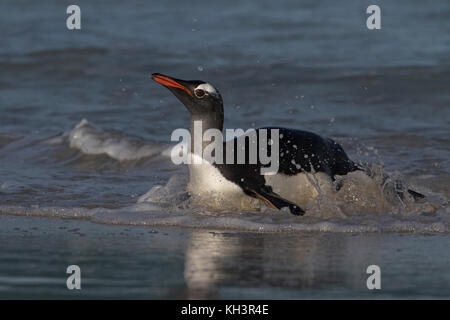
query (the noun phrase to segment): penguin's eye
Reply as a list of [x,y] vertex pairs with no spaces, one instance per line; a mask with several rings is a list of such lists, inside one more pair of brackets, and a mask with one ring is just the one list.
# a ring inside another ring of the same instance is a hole
[[203,98],[205,96],[206,92],[204,90],[200,89],[195,89],[194,92],[197,98]]

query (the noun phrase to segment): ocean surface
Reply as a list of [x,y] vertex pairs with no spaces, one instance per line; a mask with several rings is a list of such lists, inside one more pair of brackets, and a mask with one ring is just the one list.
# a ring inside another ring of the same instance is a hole
[[[348,234],[358,233],[377,234],[385,244],[398,234],[431,235],[448,244],[441,250],[432,251],[431,261],[450,261],[448,246],[450,234],[450,3],[446,0],[426,2],[400,0],[392,1],[271,1],[238,2],[120,1],[76,1],[81,9],[81,30],[70,31],[66,27],[68,1],[17,1],[1,0],[0,8],[0,215],[30,216],[50,218],[76,218],[94,224],[163,228],[173,226],[184,229],[215,230],[222,232],[253,232],[270,234],[270,241],[305,232],[321,237],[325,233]],[[323,194],[308,205],[304,218],[265,208],[253,212],[212,210],[201,204],[192,204],[186,191],[188,169],[170,162],[171,131],[189,126],[188,113],[177,99],[149,78],[154,71],[185,79],[206,80],[220,90],[225,104],[225,127],[245,129],[270,125],[309,130],[340,142],[350,157],[370,169],[371,177],[351,176],[338,178],[343,187],[337,194]],[[410,199],[393,199],[389,189],[395,179],[425,195],[425,200],[416,203]],[[366,7],[377,3],[381,9],[381,30],[368,30],[366,26]],[[450,285],[435,291],[450,297]]]

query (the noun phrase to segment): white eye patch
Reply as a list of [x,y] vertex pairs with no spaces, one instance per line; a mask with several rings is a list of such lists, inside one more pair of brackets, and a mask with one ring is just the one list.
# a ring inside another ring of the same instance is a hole
[[203,83],[196,87],[195,90],[202,90],[206,92],[207,94],[215,96],[219,96],[219,94],[217,90],[211,85],[208,83]]

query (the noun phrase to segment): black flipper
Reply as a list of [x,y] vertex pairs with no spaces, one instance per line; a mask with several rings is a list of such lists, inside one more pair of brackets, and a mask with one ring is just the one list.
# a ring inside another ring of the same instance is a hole
[[304,215],[305,211],[295,204],[281,197],[277,194],[272,191],[270,187],[265,186],[257,190],[253,189],[248,189],[249,193],[253,196],[258,198],[266,202],[270,206],[274,208],[279,210],[285,207],[288,207],[290,211],[293,215]]
[[425,198],[425,195],[422,194],[413,190],[409,189],[408,188],[408,193],[412,195],[415,201],[418,201]]

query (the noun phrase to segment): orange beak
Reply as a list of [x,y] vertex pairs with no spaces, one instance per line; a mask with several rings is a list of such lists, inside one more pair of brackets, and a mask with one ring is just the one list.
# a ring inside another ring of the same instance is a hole
[[152,79],[162,85],[168,87],[172,87],[181,89],[185,91],[191,96],[192,96],[192,94],[190,90],[186,87],[179,83],[173,79],[163,75],[156,73],[155,73],[151,75],[151,77]]

